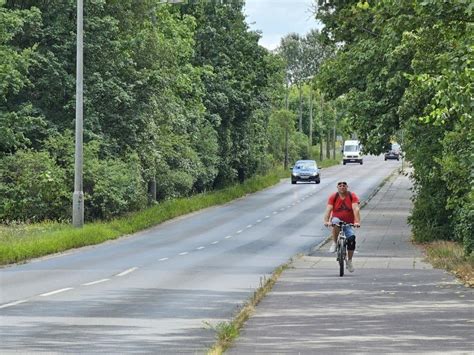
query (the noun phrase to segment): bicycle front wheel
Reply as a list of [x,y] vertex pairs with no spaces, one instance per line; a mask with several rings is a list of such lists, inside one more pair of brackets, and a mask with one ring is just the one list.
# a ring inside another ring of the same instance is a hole
[[344,274],[344,267],[345,257],[344,248],[345,247],[341,246],[338,251],[338,255],[339,271],[340,276],[341,278]]

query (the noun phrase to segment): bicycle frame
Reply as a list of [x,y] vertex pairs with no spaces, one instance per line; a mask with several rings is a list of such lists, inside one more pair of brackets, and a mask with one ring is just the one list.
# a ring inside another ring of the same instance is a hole
[[336,243],[336,248],[337,260],[339,264],[339,273],[341,277],[344,275],[344,265],[346,261],[347,253],[347,239],[344,230],[344,226],[353,226],[353,224],[349,224],[344,222],[341,222],[337,224],[333,224],[333,228],[336,227],[340,228]]
[[344,275],[344,265],[346,261],[347,249],[346,237],[343,229],[341,226],[341,229],[338,235],[337,242],[336,250],[337,254],[337,259],[340,268],[339,273],[341,277]]

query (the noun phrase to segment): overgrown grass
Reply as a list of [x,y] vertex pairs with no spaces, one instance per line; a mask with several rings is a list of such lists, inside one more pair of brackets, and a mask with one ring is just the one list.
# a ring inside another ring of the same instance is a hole
[[216,332],[216,342],[212,348],[208,351],[207,355],[221,355],[228,349],[239,335],[244,324],[255,311],[255,308],[258,304],[273,287],[276,282],[283,271],[287,269],[291,263],[291,260],[285,264],[278,267],[272,274],[269,279],[264,278],[260,280],[260,286],[237,314],[234,319],[228,322],[221,322],[214,326],[207,322],[204,323]]
[[465,257],[462,245],[454,242],[444,241],[437,241],[425,245],[428,261],[435,267],[444,269],[449,271],[456,275],[460,279],[469,287],[474,287],[474,253],[467,257]]
[[32,224],[16,224],[0,226],[0,265],[21,262],[33,258],[64,251],[69,249],[96,244],[148,228],[173,218],[208,207],[223,204],[250,193],[258,191],[275,184],[282,178],[290,176],[288,172],[281,168],[268,175],[255,177],[246,181],[245,183],[212,192],[200,194],[187,198],[183,198],[165,201],[154,206],[107,222],[95,222],[86,224],[83,228],[77,229],[66,223],[47,222]]

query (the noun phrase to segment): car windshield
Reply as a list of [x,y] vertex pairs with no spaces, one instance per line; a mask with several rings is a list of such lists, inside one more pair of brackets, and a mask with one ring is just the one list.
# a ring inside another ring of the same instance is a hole
[[315,169],[316,167],[317,166],[313,163],[309,162],[306,162],[302,163],[297,163],[295,167],[297,169],[305,169],[303,170],[310,169]]
[[358,151],[358,146],[356,145],[347,145],[344,147],[344,151],[347,152],[354,152]]

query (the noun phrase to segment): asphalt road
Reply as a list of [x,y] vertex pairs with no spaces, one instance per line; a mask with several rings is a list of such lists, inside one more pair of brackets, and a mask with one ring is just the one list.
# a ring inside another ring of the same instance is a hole
[[204,324],[229,320],[260,284],[262,277],[270,275],[274,269],[296,254],[307,251],[324,240],[329,232],[321,225],[327,197],[336,189],[336,181],[346,180],[351,190],[365,200],[389,174],[401,164],[396,161],[385,161],[381,157],[365,157],[364,165],[351,164],[323,169],[321,184],[291,184],[288,179],[273,187],[219,207],[211,208],[179,218],[143,232],[114,241],[32,261],[26,264],[7,267],[0,270],[0,350],[2,354],[12,352],[139,353],[202,353],[214,343],[215,332]]

